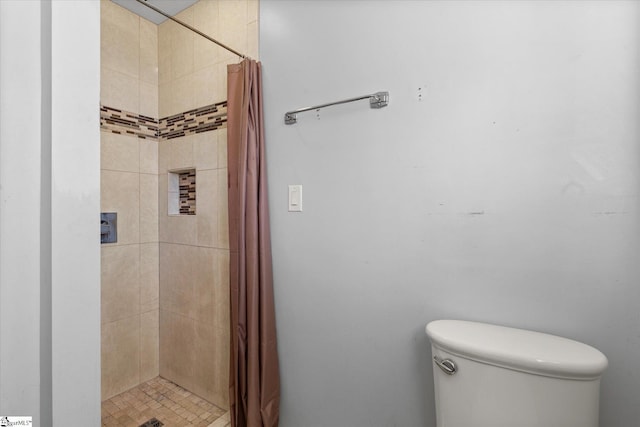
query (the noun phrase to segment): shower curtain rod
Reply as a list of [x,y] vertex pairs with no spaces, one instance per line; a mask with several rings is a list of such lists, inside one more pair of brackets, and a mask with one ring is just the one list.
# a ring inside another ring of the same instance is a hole
[[135,0],[139,3],[149,8],[173,21],[194,32],[212,42],[244,59],[249,57],[229,47],[207,35],[187,24],[173,17],[159,9],[147,3],[146,0]]
[[389,92],[386,91],[382,92],[378,92],[373,94],[356,97],[315,106],[302,108],[293,111],[285,112],[284,119],[286,125],[295,124],[297,121],[297,114],[303,112],[314,110],[316,110],[327,107],[361,100],[369,98],[370,108],[381,108],[387,106],[389,101]]

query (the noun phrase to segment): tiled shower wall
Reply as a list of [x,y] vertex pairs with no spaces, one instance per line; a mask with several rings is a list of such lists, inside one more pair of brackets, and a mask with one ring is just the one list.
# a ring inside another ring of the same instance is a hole
[[[226,128],[169,139],[142,138],[102,131],[102,211],[118,211],[119,239],[117,244],[103,245],[102,258],[103,315],[102,338],[103,400],[159,374],[222,407],[228,407],[228,357],[229,328]],[[170,21],[157,26],[106,0],[102,0],[102,105],[158,119],[217,103],[226,100],[226,64],[238,62],[238,58]],[[258,46],[258,0],[201,0],[176,17],[257,60]],[[196,170],[196,215],[168,215],[168,171]]]
[[[108,132],[101,132],[101,211],[118,213],[118,243],[102,245],[102,314],[102,399],[106,399],[158,375],[159,369],[159,298],[158,187],[158,152],[157,141]],[[157,118],[157,26],[109,1],[103,0],[101,6],[101,104]]]
[[[226,128],[219,130],[159,141],[160,325],[160,375],[222,407],[228,407],[229,312],[229,283],[228,268],[229,258],[227,201]],[[170,21],[166,21],[158,27],[159,58],[159,115],[165,117],[226,100],[226,65],[238,62],[238,57]],[[214,1],[201,0],[175,17],[251,57],[257,58],[258,2],[242,0]],[[167,174],[170,170],[196,169],[196,215],[167,215]]]
[[[159,113],[161,117],[176,114],[226,99],[226,64],[238,62],[238,57],[179,25],[171,21],[165,21],[158,30],[159,92]],[[254,59],[258,59],[258,0],[202,0],[178,14],[176,18],[192,26],[240,52],[244,52]]]

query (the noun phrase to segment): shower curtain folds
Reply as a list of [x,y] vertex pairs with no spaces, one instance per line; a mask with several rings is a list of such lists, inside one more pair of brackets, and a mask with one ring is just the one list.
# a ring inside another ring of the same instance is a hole
[[231,309],[230,408],[232,427],[276,427],[279,420],[280,383],[277,349],[268,205],[266,180],[261,78],[261,63],[246,58],[241,63],[228,66],[228,142],[230,269]]

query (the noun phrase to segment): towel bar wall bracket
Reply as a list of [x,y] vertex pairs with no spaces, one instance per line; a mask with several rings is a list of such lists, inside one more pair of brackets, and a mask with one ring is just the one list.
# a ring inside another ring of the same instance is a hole
[[285,113],[284,118],[285,124],[289,125],[297,123],[297,114],[303,112],[319,109],[335,105],[347,103],[365,99],[369,99],[370,108],[374,108],[378,109],[387,106],[389,102],[389,92],[379,92],[369,95],[362,96],[316,106],[312,107],[307,107]]

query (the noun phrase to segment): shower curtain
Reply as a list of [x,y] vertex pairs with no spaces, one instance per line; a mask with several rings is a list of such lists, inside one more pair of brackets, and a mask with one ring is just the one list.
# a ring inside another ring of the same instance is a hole
[[268,204],[266,180],[261,77],[261,63],[246,58],[241,63],[228,66],[228,144],[230,267],[231,313],[230,408],[232,427],[269,427],[278,425],[279,414],[280,386],[276,336]]

